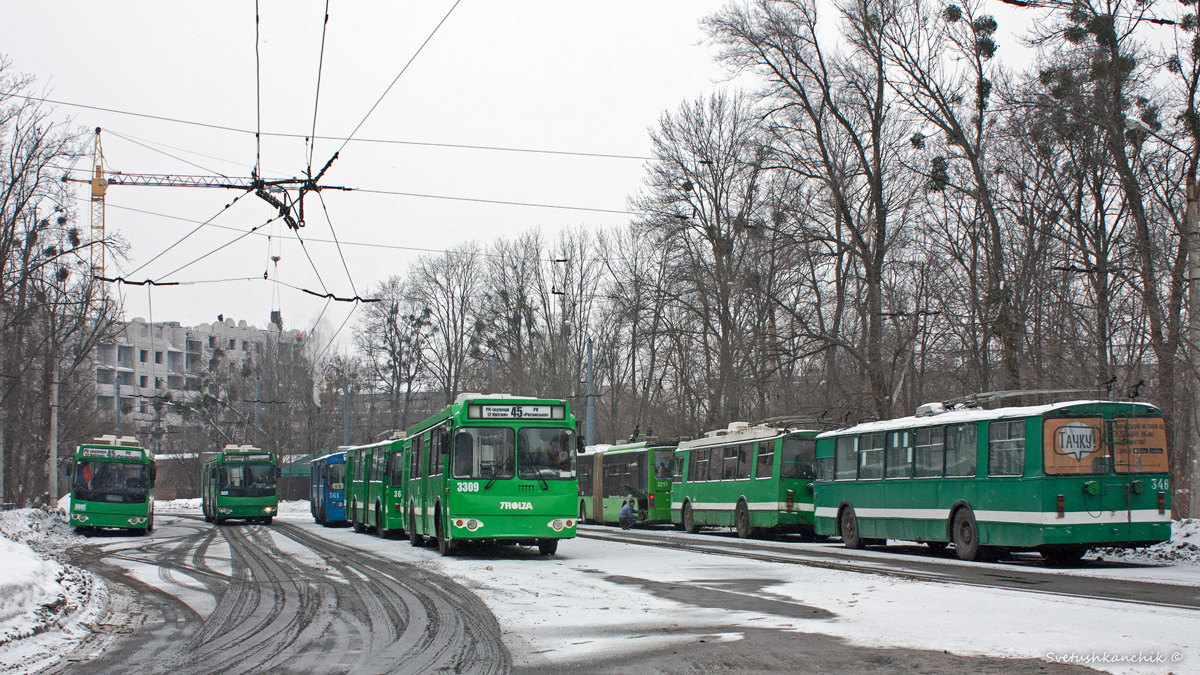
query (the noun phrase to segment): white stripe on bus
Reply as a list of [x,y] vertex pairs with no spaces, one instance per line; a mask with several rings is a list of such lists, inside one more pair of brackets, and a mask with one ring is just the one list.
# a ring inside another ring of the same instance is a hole
[[[1127,511],[1110,511],[1094,513],[1071,511],[1060,517],[1056,511],[1043,512],[976,510],[974,514],[977,521],[1018,524],[1057,525],[1116,524],[1131,522],[1138,523],[1170,523],[1171,517],[1170,512],[1161,514],[1155,509]],[[949,520],[949,509],[907,509],[861,508],[855,507],[855,513],[858,517],[884,519]],[[836,518],[838,509],[834,507],[822,507],[815,510],[816,518]]]
[[[748,509],[752,511],[789,511],[786,502],[747,502]],[[736,504],[732,502],[705,502],[689,501],[694,510],[733,510]],[[805,511],[810,512],[814,510],[814,504],[808,503],[794,502],[791,511]],[[672,504],[672,510],[678,511],[682,509],[682,504]]]

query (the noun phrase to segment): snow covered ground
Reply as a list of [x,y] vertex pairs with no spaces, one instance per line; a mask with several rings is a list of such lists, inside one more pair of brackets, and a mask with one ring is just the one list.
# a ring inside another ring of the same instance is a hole
[[[469,552],[444,559],[435,550],[314,524],[306,501],[281,502],[277,523],[286,523],[345,545],[433,569],[473,589],[497,617],[516,666],[542,667],[573,666],[618,654],[648,654],[699,642],[737,642],[760,630],[835,636],[852,645],[945,651],[960,655],[1002,656],[1078,662],[1109,672],[1139,674],[1200,673],[1200,612],[1106,601],[911,580],[586,539],[564,541],[553,558],[513,546]],[[0,515],[0,673],[33,672],[73,646],[105,620],[106,592],[92,575],[54,560],[53,553],[83,543],[58,515],[24,509]],[[1132,563],[1127,567],[1080,567],[1051,573],[1150,580],[1200,586],[1200,525],[1194,520],[1177,522],[1172,541],[1141,552],[1100,551],[1105,560]],[[211,595],[200,584],[170,583],[149,567],[138,578],[180,597],[203,616],[211,610]],[[199,499],[157,502],[160,533],[174,515],[199,515]],[[279,529],[271,534],[282,554],[304,557],[314,555]],[[896,556],[885,551],[864,551],[864,560]],[[209,553],[228,556],[228,550],[216,545]],[[797,549],[837,544],[794,544]],[[1002,573],[1006,564],[983,564]],[[972,564],[940,559],[948,565]]]
[[[837,636],[857,645],[945,651],[960,655],[1002,656],[1076,662],[1113,673],[1200,673],[1200,613],[1187,610],[909,580],[584,539],[562,542],[557,557],[545,558],[514,548],[442,559],[435,551],[314,525],[310,519],[291,514],[282,519],[343,544],[436,569],[475,590],[497,617],[516,666],[552,667],[633,652],[648,652],[703,640],[740,641],[748,630],[763,629]],[[1166,567],[1200,584],[1200,565],[1183,563]],[[1071,573],[1089,574],[1085,567]]]
[[96,577],[84,570],[56,561],[53,555],[80,541],[72,533],[61,515],[35,509],[0,512],[0,590],[0,673],[34,672],[58,659],[59,655],[80,642],[91,633],[106,611],[106,590]]

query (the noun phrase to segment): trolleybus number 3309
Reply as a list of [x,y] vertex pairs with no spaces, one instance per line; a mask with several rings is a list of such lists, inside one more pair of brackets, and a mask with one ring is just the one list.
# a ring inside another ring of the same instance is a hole
[[466,492],[480,492],[480,486],[478,482],[459,482],[457,485],[457,492],[463,493]]

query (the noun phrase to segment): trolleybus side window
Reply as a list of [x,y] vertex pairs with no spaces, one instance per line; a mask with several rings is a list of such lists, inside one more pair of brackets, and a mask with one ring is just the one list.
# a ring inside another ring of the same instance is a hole
[[576,479],[576,454],[575,433],[571,429],[526,427],[519,430],[517,443],[518,455],[518,472],[521,479]]
[[736,478],[737,474],[737,469],[738,451],[737,446],[725,446],[723,453],[724,462],[721,480],[732,480]]
[[857,446],[858,438],[854,436],[841,436],[836,438],[835,455],[835,480],[853,480],[857,478]]
[[755,454],[755,448],[754,443],[745,443],[737,446],[738,457],[737,474],[737,479],[741,480],[745,480],[751,477]]
[[815,466],[816,480],[820,482],[832,481],[834,477],[834,457],[825,457],[815,460]]
[[813,479],[813,466],[815,459],[816,439],[793,438],[786,438],[782,441],[780,462],[781,466],[781,478]]
[[977,433],[975,424],[949,425],[945,431],[945,475],[956,477],[972,477],[976,476],[977,454]]
[[767,441],[760,441],[758,444],[758,450],[755,475],[757,479],[770,478],[773,470],[775,443],[774,439]]
[[887,478],[910,478],[913,474],[913,461],[912,432],[908,430],[889,432],[888,437],[888,443],[886,451],[885,474]]
[[423,448],[423,440],[420,436],[413,440],[411,455],[412,463],[410,474],[410,479],[416,479],[421,478],[422,474],[421,469],[421,459]]
[[579,483],[580,496],[593,496],[592,473],[594,454],[579,458],[577,470],[577,475]]
[[884,452],[885,434],[880,433],[862,435],[859,439],[859,466],[858,479],[879,479],[883,477]]
[[1025,420],[1015,420],[1013,421],[994,421],[989,424],[988,465],[988,476],[1020,476],[1024,474]]
[[403,484],[403,451],[395,451],[388,456],[389,466],[389,484],[393,487],[397,487]]
[[689,481],[694,482],[708,481],[708,475],[709,453],[708,449],[697,449],[690,452],[693,456],[691,471],[689,475]]
[[919,477],[939,477],[943,475],[944,463],[944,431],[942,427],[929,427],[915,430],[915,467],[914,476]]
[[455,478],[510,479],[515,475],[515,459],[514,434],[512,428],[500,428],[472,427],[460,429],[455,435],[454,456]]
[[672,482],[675,483],[683,483],[683,478],[684,468],[687,462],[687,456],[684,452],[679,454],[675,454],[673,460],[674,464]]
[[364,449],[359,449],[355,451],[354,457],[355,461],[354,474],[354,480],[361,483],[364,479]]

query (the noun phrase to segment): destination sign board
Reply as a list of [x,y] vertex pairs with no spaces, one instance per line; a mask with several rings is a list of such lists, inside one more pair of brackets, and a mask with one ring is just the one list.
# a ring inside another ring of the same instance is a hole
[[98,458],[125,459],[142,459],[144,455],[142,450],[137,450],[110,448],[84,448],[82,454],[83,457]]
[[565,410],[563,405],[510,405],[488,404],[473,404],[468,406],[468,419],[477,419],[494,420],[503,419],[564,420]]
[[271,461],[271,455],[268,453],[262,453],[260,454],[234,455],[226,455],[225,460],[227,462],[267,462]]

